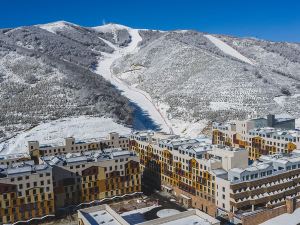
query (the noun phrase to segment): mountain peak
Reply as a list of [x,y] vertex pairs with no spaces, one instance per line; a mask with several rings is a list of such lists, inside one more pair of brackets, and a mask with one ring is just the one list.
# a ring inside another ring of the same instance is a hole
[[115,31],[116,30],[129,30],[133,28],[130,28],[130,27],[119,24],[113,23],[107,23],[109,24],[105,24],[100,26],[92,27],[93,30],[94,28],[94,30],[106,33]]
[[36,25],[37,26],[42,29],[46,30],[52,33],[56,33],[57,30],[63,29],[71,27],[76,27],[80,26],[66,21],[61,20],[63,21],[58,21],[44,24]]

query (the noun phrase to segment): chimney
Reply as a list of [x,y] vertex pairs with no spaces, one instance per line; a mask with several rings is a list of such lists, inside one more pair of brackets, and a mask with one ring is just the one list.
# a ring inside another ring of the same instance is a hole
[[287,197],[286,200],[287,213],[292,214],[294,212],[296,205],[296,203],[295,198],[289,197]]
[[275,123],[275,115],[271,114],[267,115],[267,126],[270,127],[274,127]]

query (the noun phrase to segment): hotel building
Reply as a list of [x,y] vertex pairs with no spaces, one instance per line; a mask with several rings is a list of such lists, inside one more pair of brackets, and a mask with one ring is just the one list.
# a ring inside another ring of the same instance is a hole
[[220,168],[229,169],[236,167],[245,167],[248,165],[247,152],[243,149],[217,146],[210,145],[210,140],[205,138],[191,139],[180,138],[175,135],[168,135],[163,133],[147,132],[136,132],[131,135],[131,148],[137,153],[140,158],[140,164],[143,175],[143,184],[150,188],[163,189],[177,196],[180,200],[187,208],[192,207],[197,208],[215,217],[217,209],[215,202],[215,197],[216,187],[215,180]]
[[4,155],[0,155],[0,165],[11,165],[15,163],[27,161],[31,159],[30,155],[26,153],[18,153],[16,154],[10,154]]
[[54,201],[54,197],[52,175],[52,167],[44,163],[35,166],[34,161],[27,161],[25,162],[16,163],[10,166],[4,165],[0,166],[0,224],[12,224],[18,221],[27,221],[33,218],[41,218],[47,216],[54,216],[55,212]]
[[31,156],[38,158],[41,156],[49,156],[60,155],[64,154],[81,152],[93,150],[112,148],[121,148],[125,150],[129,150],[129,138],[125,136],[122,136],[115,132],[113,132],[108,135],[106,139],[97,140],[88,142],[84,141],[77,141],[72,137],[65,138],[64,145],[50,144],[44,144],[40,145],[38,141],[28,141],[28,150]]
[[116,196],[121,197],[141,192],[141,177],[138,157],[133,151],[111,148],[103,150],[87,151],[50,156],[39,157],[37,163],[32,160],[2,165],[0,165],[0,224],[6,224],[27,223],[31,221],[45,219],[50,217],[59,215],[90,203],[101,203],[104,199],[108,200]]
[[291,119],[275,119],[273,115],[269,115],[267,119],[264,118],[250,119],[242,121],[235,121],[223,124],[217,123],[213,123],[212,138],[212,143],[214,144],[225,145],[235,147],[239,147],[247,149],[249,154],[249,159],[254,160],[258,159],[262,155],[285,153],[289,153],[296,149],[300,149],[300,131],[295,129],[295,120]]
[[296,150],[288,155],[279,154],[275,155],[261,156],[258,161],[246,167],[239,167],[233,168],[223,173],[216,177],[216,203],[219,210],[218,214],[227,214],[232,222],[246,224],[259,224],[278,215],[286,213],[292,213],[295,209],[300,207],[300,151]]
[[108,199],[115,196],[121,196],[141,191],[141,178],[139,166],[139,160],[135,153],[126,150],[116,149],[108,149],[106,150],[90,151],[82,153],[78,153],[56,156],[49,156],[40,158],[40,162],[45,162],[53,168],[53,178],[55,197],[55,208],[57,209],[57,213],[62,210],[82,204],[105,199],[106,197]]

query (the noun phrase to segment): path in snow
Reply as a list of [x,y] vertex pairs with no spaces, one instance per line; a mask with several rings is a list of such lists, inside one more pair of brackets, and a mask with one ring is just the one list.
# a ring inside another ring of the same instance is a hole
[[125,82],[113,75],[111,70],[111,66],[114,61],[128,54],[134,53],[138,51],[138,44],[142,39],[136,29],[132,29],[128,28],[128,32],[130,33],[132,39],[130,44],[126,47],[122,48],[118,48],[114,46],[115,51],[113,54],[105,53],[101,53],[105,56],[99,61],[98,66],[96,72],[102,76],[109,81],[119,89],[122,93],[125,96],[145,111],[156,124],[160,126],[161,130],[166,132],[173,133],[172,127],[169,124],[169,122],[155,106],[149,94],[135,87],[129,85]]
[[236,58],[240,60],[249,64],[253,65],[254,63],[246,57],[241,54],[236,50],[221,40],[216,37],[215,37],[211,35],[203,35],[207,38],[217,47],[226,54]]

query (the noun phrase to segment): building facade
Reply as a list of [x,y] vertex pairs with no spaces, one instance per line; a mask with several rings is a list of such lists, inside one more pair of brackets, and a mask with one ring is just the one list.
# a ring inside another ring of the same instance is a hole
[[28,152],[33,156],[37,158],[41,156],[50,156],[66,154],[71,153],[83,152],[92,150],[112,148],[121,148],[125,150],[129,150],[129,138],[125,136],[122,136],[115,132],[113,132],[108,134],[107,138],[95,141],[88,142],[82,141],[77,141],[72,137],[65,138],[65,141],[64,145],[55,145],[57,144],[46,145],[44,144],[40,145],[38,141],[28,141]]
[[[208,139],[191,139],[179,138],[178,136],[152,132],[136,132],[131,135],[131,148],[137,153],[140,158],[140,164],[143,175],[143,184],[151,186],[147,188],[164,189],[178,197],[187,208],[192,207],[197,208],[212,216],[216,216],[215,191],[215,178],[219,171],[223,166],[227,169],[237,166],[244,167],[248,165],[247,154],[246,150],[242,149],[224,148],[220,150],[221,146],[213,146]],[[244,160],[240,160],[240,155],[244,155]]]
[[4,155],[0,155],[0,165],[11,165],[15,163],[27,161],[31,159],[30,155],[27,153],[18,153],[16,154],[10,154]]
[[[252,221],[250,224],[259,224],[273,217],[269,215],[278,216],[274,212],[280,207],[285,207],[287,203],[291,201],[295,205],[299,202],[300,196],[300,153],[297,149],[295,152],[287,156],[282,154],[263,156],[256,163],[244,168],[231,168],[228,172],[216,177],[216,203],[221,213],[227,213],[233,222],[238,223],[249,224],[247,223],[243,222],[244,218],[252,216]],[[263,217],[257,219],[256,215],[263,212],[269,212]]]
[[108,199],[115,196],[121,196],[141,191],[141,178],[138,158],[134,152],[118,149],[108,149],[106,150],[90,151],[82,153],[78,153],[56,156],[42,157],[40,160],[52,166],[53,170],[53,177],[55,196],[55,205],[57,212],[64,211],[68,208],[76,206],[80,204],[88,203],[99,200]]
[[54,198],[52,174],[52,168],[46,164],[35,165],[33,161],[25,161],[27,162],[17,163],[10,166],[2,166],[0,170],[0,224],[10,224],[15,223],[18,221],[26,221],[32,218],[41,218],[47,216],[54,216],[55,212],[54,203]]
[[38,163],[32,160],[4,165],[0,165],[0,224],[15,224],[19,222],[28,222],[32,220],[38,220],[58,215],[86,204],[101,202],[106,199],[110,199],[117,196],[121,197],[141,192],[141,177],[139,165],[139,159],[135,153],[127,150],[110,148],[105,150],[86,151],[81,153],[72,153],[50,156],[46,156],[38,158]]
[[[249,159],[254,160],[258,159],[262,155],[274,154],[283,153],[289,153],[296,149],[300,148],[300,131],[294,129],[286,130],[284,128],[290,128],[295,127],[293,119],[279,119],[275,120],[273,115],[269,115],[267,119],[263,118],[252,119],[241,121],[235,121],[228,123],[221,124],[219,123],[214,123],[212,131],[212,143],[214,144],[225,145],[235,147],[239,147],[247,149],[249,154]],[[269,127],[269,125],[273,125],[275,127]]]

